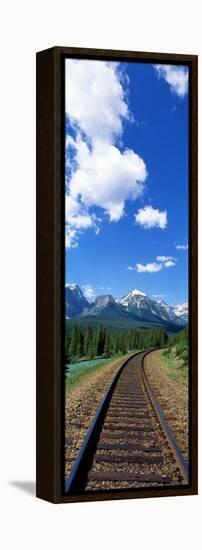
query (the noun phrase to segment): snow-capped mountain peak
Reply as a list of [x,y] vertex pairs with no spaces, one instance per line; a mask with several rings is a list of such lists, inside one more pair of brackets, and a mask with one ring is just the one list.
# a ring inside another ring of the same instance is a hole
[[176,309],[174,310],[180,314],[181,313],[182,313],[187,310],[188,306],[188,303],[183,303],[185,304],[179,304],[175,306],[172,306]]
[[82,291],[79,286],[79,285],[75,283],[70,283],[72,284],[65,284],[65,288],[67,288],[74,292],[78,297],[82,299],[85,298]]
[[70,288],[72,290],[80,290],[79,286],[75,283],[70,283],[72,284],[65,284],[65,288]]
[[66,317],[69,318],[73,317],[77,315],[80,315],[84,308],[88,307],[89,303],[83,294],[82,290],[80,288],[77,284],[73,283],[71,284],[66,284],[65,287],[65,303]]
[[117,299],[116,302],[126,307],[131,303],[138,303],[143,297],[143,299],[147,297],[147,295],[140,290],[135,288],[127,294],[122,298],[121,299]]
[[130,296],[137,296],[135,295],[140,296],[144,296],[145,298],[146,294],[145,293],[138,289],[133,289],[135,290],[132,290],[130,294],[132,295]]
[[102,312],[113,315],[118,314],[127,316],[128,314],[131,320],[131,314],[137,321],[144,322],[148,322],[149,324],[158,325],[171,323],[180,327],[187,325],[188,321],[188,304],[186,303],[173,306],[168,305],[165,301],[161,300],[156,301],[155,299],[151,298],[139,289],[136,288],[132,290],[122,298],[114,300],[113,295],[103,295],[97,296],[94,302],[90,303],[85,297],[82,291],[78,285],[74,283],[65,285],[65,297],[66,317],[70,318],[74,317],[91,315],[92,316],[101,315]]
[[175,306],[173,306],[173,309],[176,317],[181,319],[183,321],[188,322],[188,303],[183,303],[185,304],[179,304]]
[[156,301],[150,297],[140,290],[135,288],[122,298],[116,301],[117,303],[124,307],[128,312],[132,312],[139,316],[148,318],[151,320],[157,318],[167,322],[171,321],[171,322],[182,325],[187,324],[188,320],[188,308],[187,304],[183,304],[178,306],[172,306],[168,305],[165,301],[161,300]]

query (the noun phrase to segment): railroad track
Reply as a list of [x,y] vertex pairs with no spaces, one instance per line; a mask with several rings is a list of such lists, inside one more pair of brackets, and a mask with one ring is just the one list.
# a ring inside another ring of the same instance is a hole
[[179,449],[160,407],[151,389],[144,371],[144,358],[149,352],[144,351],[135,355],[123,364],[114,378],[105,395],[99,407],[65,485],[65,492],[73,494],[80,494],[87,491],[93,491],[134,488],[184,485],[188,485],[188,465]]

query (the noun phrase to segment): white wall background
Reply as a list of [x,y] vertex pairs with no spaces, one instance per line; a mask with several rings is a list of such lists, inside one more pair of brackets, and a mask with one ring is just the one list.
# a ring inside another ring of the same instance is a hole
[[169,549],[179,547],[185,550],[191,547],[199,549],[201,533],[200,497],[183,497],[57,506],[35,499],[32,493],[35,474],[35,51],[55,45],[75,46],[202,54],[200,2],[196,0],[142,1],[89,0],[68,2],[64,0],[44,1],[9,0],[1,5],[1,45],[0,126],[1,134],[0,225],[1,251],[0,288],[1,338],[0,419],[1,423],[0,436],[0,470],[1,484],[0,495],[2,527],[0,533],[3,549],[52,548],[65,546],[74,549],[132,548]]

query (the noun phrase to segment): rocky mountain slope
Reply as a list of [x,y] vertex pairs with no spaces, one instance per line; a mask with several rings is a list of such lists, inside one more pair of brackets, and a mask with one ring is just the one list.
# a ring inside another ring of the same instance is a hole
[[162,326],[168,330],[175,331],[188,324],[188,304],[182,304],[175,306],[171,306],[160,300],[157,301],[151,298],[139,289],[134,289],[123,297],[115,300],[112,295],[102,295],[97,297],[93,303],[90,304],[77,284],[74,284],[65,286],[65,314],[67,319],[78,319],[80,322],[91,321],[114,323],[116,322],[124,326],[146,326],[153,325]]

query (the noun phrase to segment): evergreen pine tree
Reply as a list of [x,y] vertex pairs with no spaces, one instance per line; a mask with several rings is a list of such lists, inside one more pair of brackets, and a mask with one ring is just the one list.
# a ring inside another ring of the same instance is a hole
[[76,357],[77,353],[78,344],[79,338],[79,329],[78,325],[74,325],[72,331],[71,338],[71,342],[69,348],[69,353],[71,358]]
[[77,352],[77,357],[80,358],[83,356],[84,352],[84,339],[83,334],[80,328],[79,329],[78,337]]
[[90,357],[92,348],[92,329],[89,324],[84,337],[84,354],[86,357]]
[[121,341],[120,339],[121,347],[120,345],[121,349],[122,354],[125,354],[127,350],[126,347],[126,338],[125,333],[122,333],[121,336]]
[[96,354],[99,356],[103,354],[104,353],[105,339],[106,332],[102,324],[100,324],[97,330],[96,339]]
[[110,354],[110,338],[109,333],[107,330],[105,337],[104,352],[106,356],[109,356]]
[[65,336],[65,363],[67,364],[71,362],[71,357],[69,351],[71,340],[71,335],[70,331],[67,331],[66,329]]

